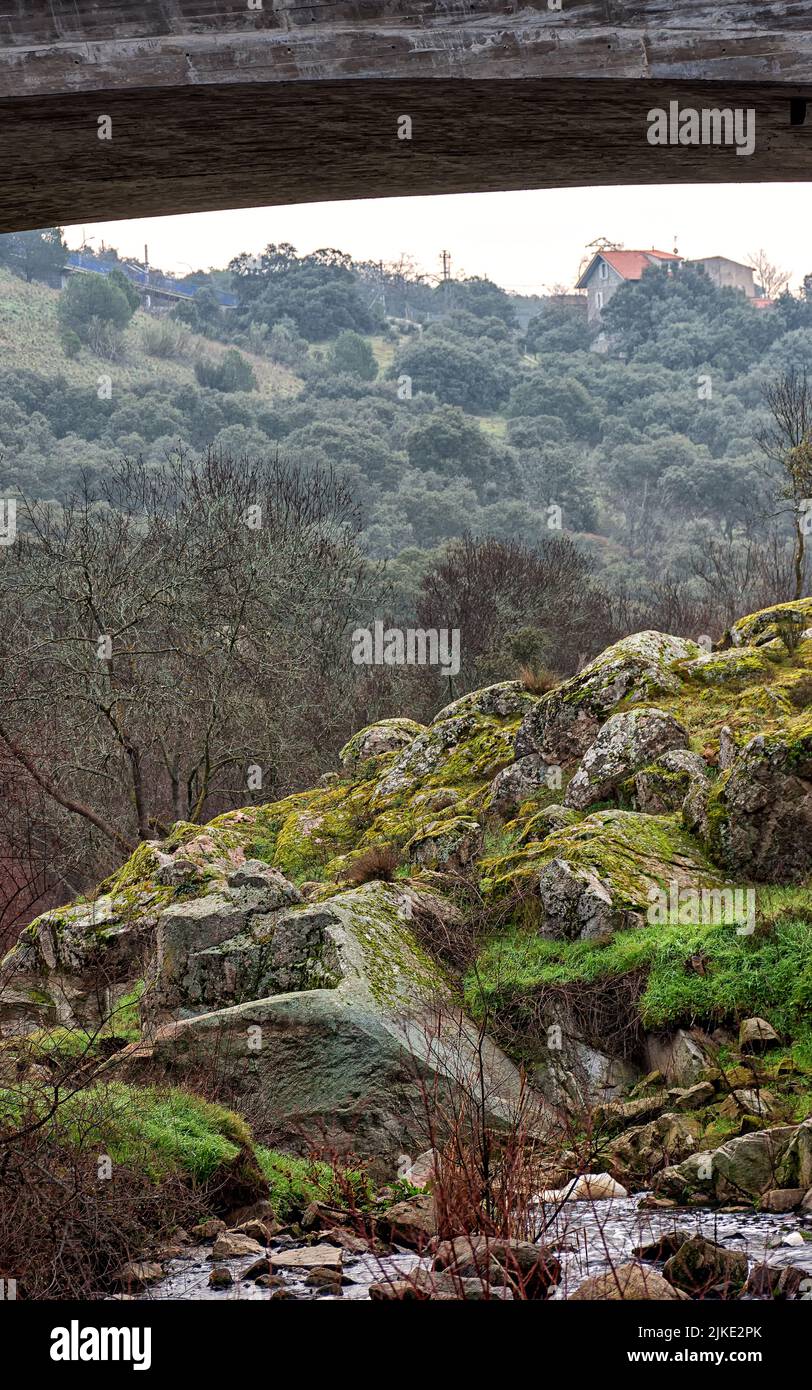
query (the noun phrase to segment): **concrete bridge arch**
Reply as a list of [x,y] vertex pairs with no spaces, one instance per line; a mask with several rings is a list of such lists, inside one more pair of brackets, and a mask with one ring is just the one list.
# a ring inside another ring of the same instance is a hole
[[[343,198],[593,184],[793,180],[812,178],[812,0],[559,0],[449,0],[317,0],[49,0],[7,0],[0,21],[0,108],[4,163],[0,192],[0,230],[208,209]],[[732,146],[652,147],[646,139],[646,112],[675,100],[694,109],[745,107],[756,111],[757,137],[754,154],[741,158]],[[411,121],[411,139],[402,139],[404,115]]]

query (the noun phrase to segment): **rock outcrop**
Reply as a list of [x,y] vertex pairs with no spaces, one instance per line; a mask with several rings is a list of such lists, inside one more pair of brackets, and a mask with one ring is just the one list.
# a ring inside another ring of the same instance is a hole
[[799,1125],[783,1125],[752,1132],[730,1140],[713,1150],[696,1153],[677,1165],[666,1168],[654,1178],[657,1192],[683,1201],[698,1196],[711,1200],[728,1201],[755,1199],[776,1189],[807,1189],[812,1186],[812,1118]]
[[483,891],[495,897],[517,891],[531,898],[539,931],[545,936],[575,940],[596,939],[618,930],[645,925],[652,905],[652,893],[673,883],[678,889],[717,885],[723,880],[674,817],[654,817],[619,810],[600,811],[548,832],[547,821],[528,821],[516,850],[484,861]]
[[[224,913],[219,900],[209,897],[168,909],[158,929],[154,978],[144,995],[144,1040],[117,1054],[114,1066],[132,1080],[163,1074],[192,1078],[215,1057],[218,1083],[234,1103],[261,1115],[255,1126],[263,1140],[296,1149],[314,1142],[339,1152],[360,1152],[379,1161],[380,1172],[392,1172],[402,1150],[426,1148],[432,1100],[460,1109],[481,1088],[488,1123],[506,1125],[521,1106],[521,1081],[515,1066],[458,1012],[443,972],[417,943],[412,924],[421,911],[440,909],[437,901],[410,887],[370,882],[316,905],[302,904],[244,918],[251,910],[244,902]],[[187,944],[191,924],[207,923],[207,944],[179,961],[178,938]]]
[[538,752],[547,763],[566,764],[583,756],[607,719],[625,701],[640,705],[656,701],[659,695],[677,693],[682,682],[674,669],[675,663],[699,657],[701,650],[694,642],[648,630],[625,638],[613,645],[576,675],[542,698],[525,716],[516,744],[517,757]]
[[802,880],[812,871],[812,717],[808,714],[789,720],[780,734],[758,735],[749,741],[710,791],[699,814],[698,825],[709,851],[729,872],[761,881],[793,882]]
[[[406,719],[383,719],[354,734],[319,787],[219,816],[206,826],[178,822],[163,841],[145,842],[88,900],[47,912],[29,926],[1,965],[0,1025],[7,1036],[49,1026],[114,1030],[116,1011],[140,998],[140,1035],[109,1064],[126,1078],[193,1080],[204,1069],[256,1116],[259,1137],[300,1149],[313,1142],[360,1153],[392,1169],[399,1155],[427,1148],[426,1100],[441,1089],[452,1108],[484,1093],[487,1122],[502,1125],[523,1096],[520,1072],[474,1019],[483,1020],[528,1069],[536,1111],[611,1104],[656,1068],[662,1088],[710,1087],[728,1145],[715,1144],[706,1180],[701,1095],[674,1095],[612,1136],[614,1172],[637,1181],[659,1166],[665,1191],[722,1194],[801,1188],[807,1180],[806,1133],[774,1124],[799,1112],[783,1109],[775,1075],[758,1093],[744,1067],[723,1098],[714,1081],[711,1032],[732,1044],[746,1014],[765,1013],[764,1026],[788,1041],[772,974],[752,999],[731,987],[722,950],[721,984],[701,933],[735,926],[724,917],[681,916],[683,895],[693,903],[754,882],[803,883],[812,869],[812,599],[743,617],[712,653],[681,637],[642,631],[616,644],[540,698],[512,680],[461,696],[425,725]],[[646,975],[675,956],[668,989],[646,998]],[[479,954],[466,983],[452,977],[473,942]],[[779,1162],[764,1136],[784,1134]],[[460,1010],[463,982],[471,1018]]]

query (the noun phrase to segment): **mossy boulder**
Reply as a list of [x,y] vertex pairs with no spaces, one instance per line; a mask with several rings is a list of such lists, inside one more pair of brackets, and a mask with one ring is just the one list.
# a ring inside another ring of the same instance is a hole
[[470,788],[491,781],[498,771],[514,761],[514,745],[518,724],[517,718],[506,720],[480,713],[474,709],[434,722],[426,732],[416,737],[377,781],[371,797],[371,808],[383,808],[387,802],[432,787]]
[[46,912],[27,927],[0,966],[0,1031],[22,1033],[53,1024],[68,1028],[95,1029],[123,996],[129,993],[143,972],[143,958],[154,935],[161,909],[167,901],[167,891],[146,888],[113,894]]
[[[449,1099],[473,1092],[480,1082],[478,1031],[458,1012],[446,975],[418,944],[412,926],[427,907],[419,890],[395,884],[371,883],[332,897],[328,903],[280,910],[265,941],[253,940],[253,952],[287,941],[289,966],[296,970],[318,935],[321,966],[329,959],[330,978],[304,980],[255,1000],[231,1003],[224,994],[219,1007],[151,1029],[146,1041],[117,1054],[114,1064],[129,1078],[141,1079],[164,1073],[188,1077],[215,1055],[219,1081],[233,1101],[263,1116],[260,1136],[264,1141],[304,1149],[313,1142],[375,1158],[391,1175],[399,1153],[413,1145],[426,1146],[429,1098],[439,1090]],[[503,1124],[521,1100],[519,1073],[493,1043],[483,1040],[487,1111],[492,1123]],[[240,959],[248,948],[245,936],[220,943],[221,954]],[[220,970],[220,982],[244,978],[243,960],[232,959],[233,971]],[[303,926],[310,928],[311,937],[304,941]]]
[[812,719],[807,713],[790,720],[780,734],[758,735],[749,741],[703,799],[689,802],[685,814],[702,835],[712,857],[729,872],[750,879],[780,883],[803,881],[812,870]]
[[422,867],[461,874],[469,869],[481,850],[483,841],[482,826],[474,819],[458,816],[452,816],[430,822],[407,843],[406,852],[413,863]]
[[561,786],[561,777],[537,753],[520,758],[500,770],[491,782],[485,804],[487,811],[503,819],[509,819],[517,812],[524,802],[535,796],[541,788],[556,790]]
[[504,719],[521,718],[534,706],[538,697],[525,690],[520,681],[507,681],[492,685],[465,695],[440,710],[433,720],[435,724],[444,722],[449,719],[472,713]]
[[774,665],[787,653],[781,643],[761,648],[737,647],[706,653],[693,660],[680,664],[679,673],[684,679],[695,683],[699,686],[726,688],[742,688],[770,677]]
[[382,754],[398,751],[409,745],[414,738],[425,731],[425,726],[406,718],[392,718],[381,720],[360,730],[344,745],[339,754],[340,761],[344,767],[350,769]]
[[707,795],[710,784],[707,765],[701,756],[685,748],[675,748],[661,755],[656,762],[640,769],[629,782],[625,789],[634,808],[644,813],[659,815],[673,813],[681,810],[689,794]]
[[649,816],[618,810],[596,812],[538,839],[527,838],[517,849],[483,862],[485,893],[498,896],[514,892],[525,899],[527,915],[531,914],[542,935],[572,939],[587,939],[646,922],[653,891],[717,885],[721,878],[674,817]]
[[736,621],[725,635],[720,646],[726,647],[731,645],[735,647],[761,647],[780,638],[782,630],[788,627],[796,629],[799,635],[812,627],[812,597],[774,605],[743,617]]
[[581,811],[600,801],[609,800],[628,777],[660,755],[674,749],[686,749],[689,739],[687,731],[673,716],[654,707],[619,712],[609,717],[602,726],[595,740],[585,752],[567,788],[564,805]]
[[683,685],[675,669],[676,663],[696,658],[702,652],[695,642],[653,631],[643,631],[622,639],[572,677],[540,699],[525,716],[516,743],[516,757],[539,754],[549,763],[565,765],[582,757],[594,740],[601,726],[621,704],[654,703],[659,695],[678,693]]
[[724,1201],[758,1198],[761,1194],[777,1187],[803,1185],[793,1180],[802,1172],[808,1172],[812,1154],[812,1121],[799,1126],[785,1125],[763,1129],[731,1139],[716,1149],[696,1153],[677,1165],[666,1168],[655,1177],[653,1186],[658,1193],[683,1201],[696,1196]]
[[663,1275],[671,1285],[695,1298],[703,1298],[716,1286],[721,1285],[733,1291],[741,1289],[748,1275],[748,1259],[746,1253],[723,1248],[697,1234],[685,1241],[666,1262],[663,1269]]

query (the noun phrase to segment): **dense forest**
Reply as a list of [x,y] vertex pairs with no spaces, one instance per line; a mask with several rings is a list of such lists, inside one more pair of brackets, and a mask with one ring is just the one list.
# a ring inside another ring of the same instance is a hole
[[[790,367],[812,366],[812,299],[783,294],[770,312],[754,310],[740,293],[715,288],[700,269],[654,270],[622,288],[606,313],[612,351],[593,353],[584,316],[551,299],[522,333],[509,295],[487,280],[474,279],[431,286],[411,268],[358,265],[336,250],[302,256],[284,244],[255,257],[241,256],[225,271],[191,277],[199,292],[164,319],[138,313],[123,289],[92,276],[75,276],[63,294],[25,296],[9,277],[3,281],[0,398],[1,487],[37,498],[60,499],[81,477],[100,480],[123,455],[158,465],[173,451],[223,450],[234,456],[279,453],[304,468],[332,468],[354,495],[361,518],[359,541],[366,555],[388,561],[402,599],[413,599],[415,582],[447,541],[462,531],[537,545],[559,526],[577,538],[611,586],[641,597],[667,572],[691,580],[697,597],[707,589],[708,551],[724,545],[728,569],[782,536],[758,439],[767,385]],[[36,367],[27,367],[31,314],[53,335]],[[217,284],[237,290],[237,310],[223,312],[210,290]],[[259,382],[250,361],[280,368]],[[23,262],[5,248],[0,254],[20,274]],[[106,392],[94,378],[105,370],[111,377]]]

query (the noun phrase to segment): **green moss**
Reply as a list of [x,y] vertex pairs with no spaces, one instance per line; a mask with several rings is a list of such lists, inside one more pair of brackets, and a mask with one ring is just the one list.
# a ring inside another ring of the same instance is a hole
[[167,853],[172,853],[183,844],[201,833],[201,826],[189,822],[179,821],[173,824],[169,834],[162,843],[162,849]]
[[725,686],[731,688],[748,686],[773,679],[775,662],[779,659],[773,651],[766,652],[756,648],[740,648],[708,655],[692,663],[680,663],[676,668],[683,679],[701,686]]
[[126,890],[144,886],[151,878],[159,865],[154,844],[147,842],[141,842],[125,864],[99,886],[98,893],[116,895]]
[[551,859],[562,858],[575,868],[585,868],[610,883],[613,897],[620,908],[638,910],[647,906],[651,885],[664,886],[673,879],[682,882],[689,880],[696,885],[719,883],[719,875],[707,862],[694,841],[680,826],[676,816],[655,816],[616,810],[594,812],[574,824],[553,831],[540,841],[524,835],[518,848],[504,856],[482,860],[482,892],[495,896],[532,891],[542,866]]
[[374,999],[385,1010],[397,1009],[405,995],[413,999],[415,992],[428,1000],[448,991],[449,982],[438,964],[418,945],[404,920],[395,894],[382,883],[358,891],[352,903],[352,927],[363,954],[363,968]]
[[339,753],[339,760],[344,764],[368,763],[370,759],[361,759],[361,751],[364,740],[370,732],[380,730],[399,734],[410,740],[427,731],[425,726],[407,718],[389,718],[379,720],[354,734],[342,748]]
[[298,799],[298,804],[285,818],[276,837],[273,865],[290,877],[300,880],[311,877],[330,860],[349,851],[357,845],[370,822],[369,799],[372,784],[358,783],[319,789]]
[[497,772],[514,760],[515,737],[520,726],[521,720],[501,721],[497,719],[481,716],[477,722],[477,731],[469,737],[465,737],[440,761],[431,770],[423,782],[423,786],[441,786],[464,787],[472,783],[490,782]]
[[779,637],[782,624],[790,623],[802,629],[812,626],[812,597],[775,605],[740,618],[733,625],[730,631],[730,639],[738,645],[762,645]]
[[[794,719],[800,695],[812,672],[812,642],[805,642],[790,656],[783,647],[742,648],[722,653],[702,666],[681,663],[676,667],[682,679],[681,691],[657,699],[657,705],[671,714],[687,728],[691,736],[691,747],[696,751],[718,747],[721,726],[728,725],[740,747],[756,734],[777,735]],[[731,679],[721,679],[723,671]]]
[[812,759],[812,710],[808,710],[789,720],[782,734],[769,735],[765,741],[768,748],[783,744],[788,748],[790,764],[809,764]]

